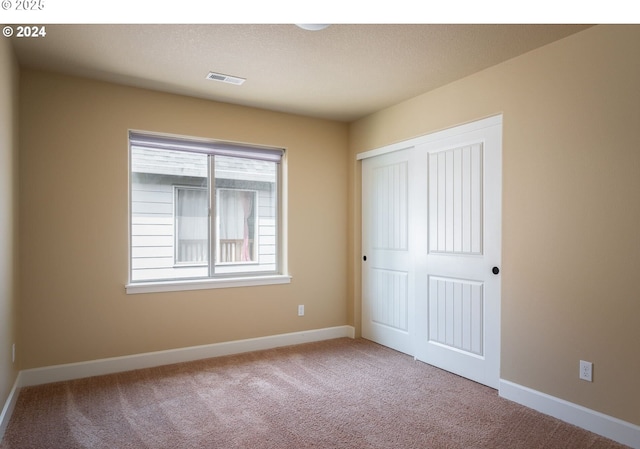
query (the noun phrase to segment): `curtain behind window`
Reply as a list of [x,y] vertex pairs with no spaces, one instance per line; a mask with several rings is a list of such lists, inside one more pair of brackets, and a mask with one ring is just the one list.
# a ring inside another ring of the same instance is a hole
[[220,240],[228,240],[241,241],[242,245],[240,253],[240,261],[252,261],[250,246],[251,233],[249,227],[249,219],[252,214],[255,193],[250,191],[232,190],[220,190],[219,194],[218,203],[219,236]]

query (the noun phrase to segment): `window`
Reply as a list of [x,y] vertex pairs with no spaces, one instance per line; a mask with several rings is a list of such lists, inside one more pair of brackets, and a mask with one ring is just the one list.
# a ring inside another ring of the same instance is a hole
[[194,139],[170,137],[130,132],[130,281],[128,289],[136,284],[165,284],[177,281],[184,287],[186,280],[201,281],[276,277],[282,274],[280,241],[281,229],[281,174],[282,150],[247,147]]

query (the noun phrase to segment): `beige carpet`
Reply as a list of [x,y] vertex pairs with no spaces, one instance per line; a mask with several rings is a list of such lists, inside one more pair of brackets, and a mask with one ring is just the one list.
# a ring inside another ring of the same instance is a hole
[[414,448],[509,448],[620,448],[624,446],[500,398],[496,391],[414,360],[410,357],[364,340],[339,339],[322,342],[28,388],[22,390],[0,449],[144,448],[155,449],[194,448],[246,449],[361,448],[409,449]]

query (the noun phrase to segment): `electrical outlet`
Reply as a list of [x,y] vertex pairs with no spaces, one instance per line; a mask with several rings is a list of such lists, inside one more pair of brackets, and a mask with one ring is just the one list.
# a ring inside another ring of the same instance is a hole
[[580,361],[580,371],[579,375],[580,379],[587,381],[592,382],[593,368],[593,363],[581,360]]
[[298,305],[298,316],[304,316],[304,305]]

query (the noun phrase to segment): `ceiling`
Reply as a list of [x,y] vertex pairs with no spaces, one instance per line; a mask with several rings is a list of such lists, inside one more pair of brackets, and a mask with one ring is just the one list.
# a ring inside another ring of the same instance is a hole
[[[464,77],[587,28],[587,25],[465,25],[337,24],[320,31],[306,31],[294,25],[231,25],[46,25],[46,39],[12,39],[20,66],[47,70],[156,90],[284,112],[348,122]],[[204,79],[210,71],[246,78],[244,85],[227,84]]]

